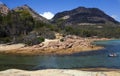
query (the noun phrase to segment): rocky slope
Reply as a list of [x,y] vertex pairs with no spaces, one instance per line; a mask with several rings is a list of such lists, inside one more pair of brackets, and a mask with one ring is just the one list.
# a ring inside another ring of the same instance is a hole
[[78,8],[68,11],[61,12],[56,14],[53,19],[52,18],[53,23],[60,23],[64,25],[86,25],[101,24],[115,24],[120,23],[105,13],[101,10],[97,8],[92,8],[78,7]]
[[9,14],[7,13],[13,10],[16,11],[25,10],[29,12],[32,16],[33,18],[42,22],[49,23],[49,21],[45,18],[40,15],[27,5],[22,5],[24,6],[17,7],[13,9],[12,10],[7,7],[6,4],[1,3],[0,6],[0,13],[4,15],[5,15]]
[[48,20],[37,13],[31,8],[27,5],[22,5],[24,6],[17,7],[12,10],[16,11],[21,10],[25,10],[29,11],[29,12],[33,17],[34,18],[37,20],[47,23],[49,23],[49,21]]
[[10,10],[6,5],[1,3],[0,6],[0,13],[3,15],[7,15]]

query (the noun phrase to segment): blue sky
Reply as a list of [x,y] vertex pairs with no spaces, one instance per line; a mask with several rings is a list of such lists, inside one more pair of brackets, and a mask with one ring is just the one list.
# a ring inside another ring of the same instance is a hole
[[4,3],[10,8],[14,8],[18,6],[20,6],[26,4],[28,5],[38,13],[42,15],[47,17],[48,16],[53,16],[51,15],[58,13],[56,12],[60,12],[73,9],[80,6],[89,7],[94,7],[98,8],[102,10],[109,15],[115,18],[115,19],[120,21],[120,0],[0,0],[0,1]]

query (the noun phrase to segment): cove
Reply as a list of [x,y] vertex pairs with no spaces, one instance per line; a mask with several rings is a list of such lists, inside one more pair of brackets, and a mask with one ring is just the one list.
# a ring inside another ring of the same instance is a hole
[[[71,69],[88,68],[113,68],[120,69],[120,40],[110,40],[106,41],[98,41],[94,42],[94,44],[104,46],[102,47],[106,47],[104,49],[90,52],[79,53],[70,55],[58,56],[46,56],[48,55],[44,56],[20,56],[10,55],[6,55],[0,54],[0,70],[13,69],[31,70],[48,69]],[[110,53],[117,53],[118,55],[118,57],[108,57],[109,52]]]

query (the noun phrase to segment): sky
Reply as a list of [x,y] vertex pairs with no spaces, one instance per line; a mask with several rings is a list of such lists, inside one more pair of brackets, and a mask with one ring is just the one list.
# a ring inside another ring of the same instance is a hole
[[18,7],[16,6],[21,6],[25,4],[26,4],[36,11],[36,12],[45,17],[48,19],[51,19],[56,13],[64,11],[69,10],[82,6],[89,8],[93,8],[92,7],[101,9],[102,10],[107,14],[119,21],[120,21],[120,0],[0,0],[0,3],[5,3],[8,7],[12,9],[13,8]]

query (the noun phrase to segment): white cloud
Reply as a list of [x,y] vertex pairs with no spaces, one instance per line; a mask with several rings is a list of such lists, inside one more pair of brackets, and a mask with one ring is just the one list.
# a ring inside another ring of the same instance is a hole
[[112,18],[117,19],[119,17],[116,15],[111,15]]
[[41,14],[40,15],[48,19],[52,19],[54,15],[52,12],[45,12]]

